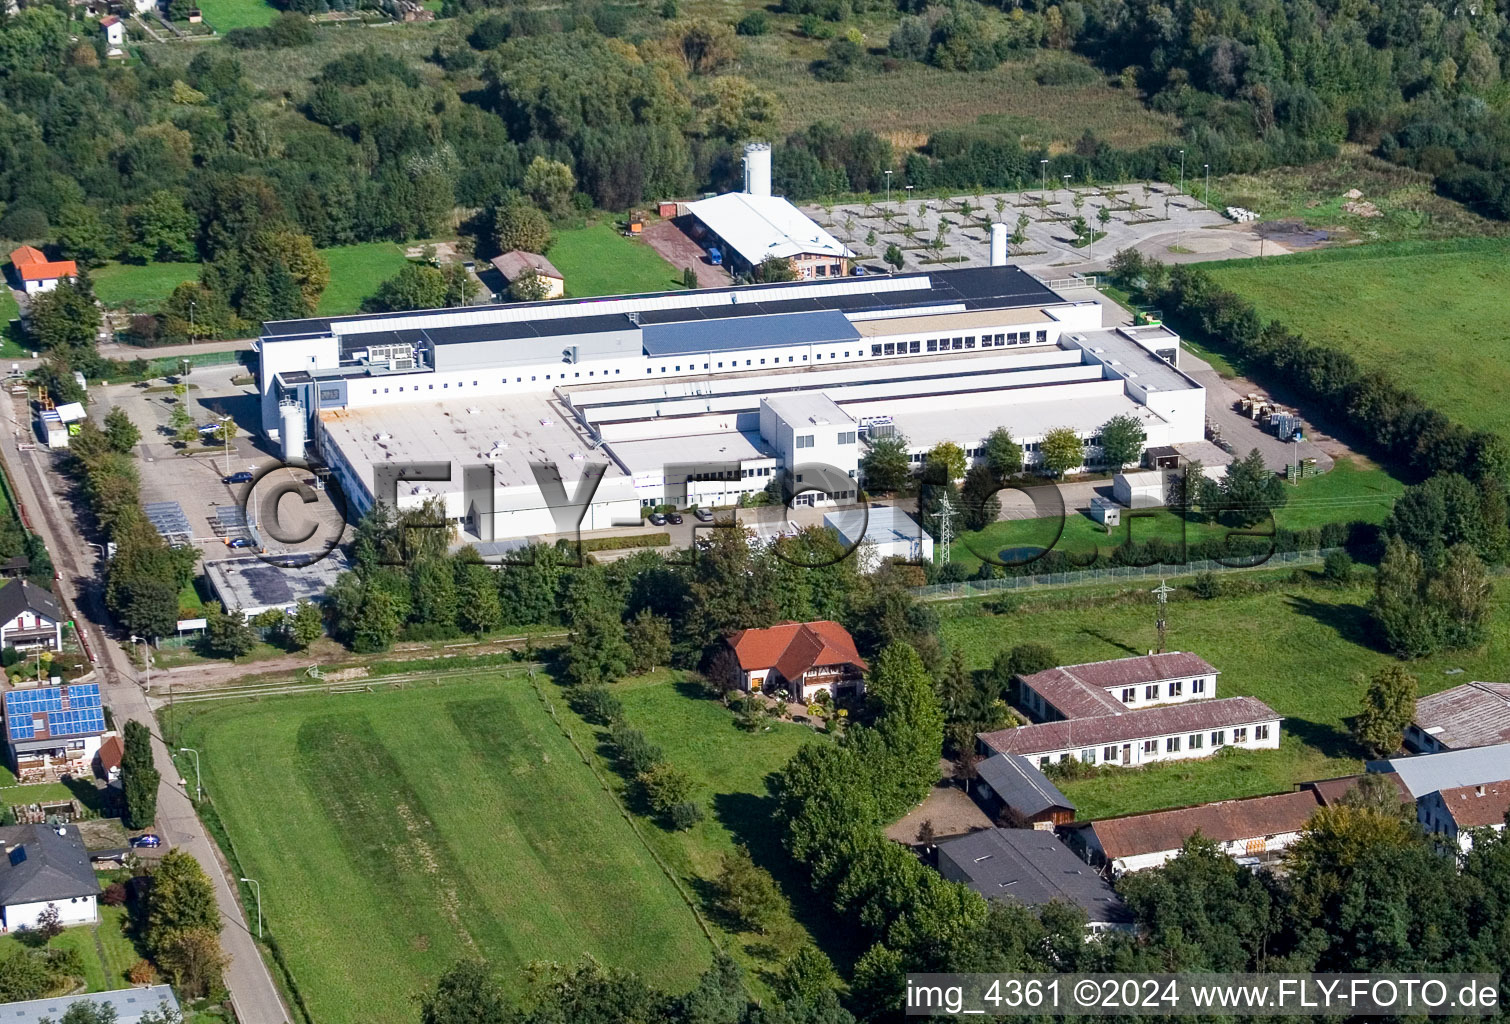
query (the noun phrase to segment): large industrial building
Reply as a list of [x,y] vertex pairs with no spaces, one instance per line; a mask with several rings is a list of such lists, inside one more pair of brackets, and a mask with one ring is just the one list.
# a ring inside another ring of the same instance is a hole
[[1147,338],[1135,328],[1103,329],[1100,303],[1068,300],[1016,267],[988,268],[267,323],[259,342],[263,427],[290,455],[323,461],[357,513],[381,498],[405,506],[442,496],[448,516],[473,540],[491,541],[637,523],[643,506],[729,505],[781,478],[804,504],[842,503],[857,496],[859,459],[867,436],[904,434],[916,463],[939,441],[954,441],[977,457],[989,432],[1003,426],[1023,445],[1030,465],[1047,430],[1068,426],[1086,439],[1092,461],[1099,427],[1118,413],[1141,421],[1150,447],[1200,440],[1204,431],[1204,389],[1178,369],[1178,348],[1166,334]]

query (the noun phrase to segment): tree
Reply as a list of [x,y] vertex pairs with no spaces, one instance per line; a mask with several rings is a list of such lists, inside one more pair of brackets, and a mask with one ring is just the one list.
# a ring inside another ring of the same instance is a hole
[[494,210],[494,239],[500,251],[505,252],[517,250],[543,254],[550,244],[550,232],[548,223],[542,213],[523,199],[516,199]]
[[1110,210],[1104,206],[1098,209],[1096,216],[1096,220],[1101,226],[1103,235],[1104,235],[1106,226],[1112,218]]
[[906,484],[911,474],[910,454],[906,437],[898,433],[879,437],[872,435],[867,439],[865,455],[860,459],[860,466],[866,490],[875,493],[898,490]]
[[106,416],[104,422],[106,440],[111,450],[123,454],[129,454],[141,440],[141,432],[130,419],[122,406],[114,406]]
[[1468,543],[1460,543],[1447,550],[1440,568],[1431,575],[1427,583],[1426,602],[1439,611],[1442,634],[1441,641],[1444,649],[1459,650],[1477,647],[1485,642],[1492,589],[1485,566]]
[[204,929],[217,934],[220,924],[220,915],[212,883],[197,860],[183,849],[175,848],[167,853],[150,875],[151,883],[147,898],[146,937],[149,947],[155,953],[175,935],[187,930]]
[[997,495],[999,484],[997,478],[986,465],[974,465],[967,471],[960,493],[965,528],[969,530],[979,530],[996,521],[1001,511],[1001,503]]
[[964,478],[968,465],[968,461],[964,451],[957,443],[948,440],[937,443],[928,453],[925,460],[928,465],[940,467],[946,480],[952,481]]
[[193,999],[206,995],[221,983],[222,973],[229,962],[220,945],[217,921],[215,926],[201,926],[176,929],[164,935],[154,946],[154,955],[158,964],[181,992]]
[[892,266],[896,271],[900,271],[903,267],[905,260],[902,249],[895,243],[889,243],[884,254],[884,258],[885,262]]
[[218,604],[212,603],[206,607],[205,647],[212,656],[234,659],[249,653],[259,640],[239,608],[222,611]]
[[773,255],[766,257],[750,271],[751,280],[756,283],[775,283],[795,281],[797,277],[796,269],[791,259]]
[[143,763],[122,764],[122,786],[128,827],[135,829],[151,828],[155,822],[155,814],[160,774],[149,762]]
[[127,217],[131,238],[124,251],[127,258],[138,263],[186,261],[194,260],[196,254],[193,237],[198,226],[195,216],[186,208],[180,194],[170,190],[157,190],[132,208]]
[[393,596],[374,586],[364,586],[360,593],[360,601],[351,625],[352,649],[358,653],[377,653],[389,649],[397,638],[402,624],[402,619]]
[[1375,576],[1375,592],[1370,608],[1375,626],[1389,650],[1402,657],[1420,657],[1434,652],[1439,645],[1440,628],[1437,622],[1440,612],[1426,605],[1424,596],[1426,576],[1420,556],[1408,547],[1397,537],[1389,539]]
[[1130,414],[1121,414],[1111,418],[1100,429],[1102,455],[1105,464],[1119,469],[1125,465],[1136,461],[1141,457],[1147,437],[1146,432],[1137,418]]
[[942,751],[944,718],[933,683],[916,651],[908,644],[898,642],[886,647],[876,659],[867,688],[867,702],[876,720],[878,731],[895,766],[894,782],[888,791],[877,792],[883,810],[894,817],[915,804],[939,781],[939,761]]
[[1328,553],[1323,563],[1323,576],[1326,581],[1338,586],[1346,586],[1352,582],[1354,565],[1353,560],[1346,551],[1339,549]]
[[1262,453],[1256,447],[1247,455],[1231,463],[1219,487],[1219,510],[1223,516],[1239,525],[1247,526],[1256,523],[1284,505],[1288,497],[1283,480],[1265,465]]
[[1058,427],[1048,430],[1039,445],[1039,465],[1051,476],[1060,477],[1068,471],[1082,465],[1085,460],[1083,442],[1073,429],[1068,427]]
[[671,633],[669,620],[656,615],[648,608],[642,608],[629,622],[625,628],[625,637],[631,653],[631,666],[634,672],[642,674],[671,661]]
[[41,350],[66,352],[73,350],[86,349],[92,351],[102,322],[101,312],[90,295],[76,282],[62,281],[50,290],[34,296],[31,301],[28,323],[31,335]]
[[720,871],[714,882],[715,908],[737,923],[741,929],[765,934],[780,915],[785,903],[771,873],[755,864],[746,847],[741,845],[722,857]]
[[96,267],[114,255],[117,249],[117,241],[113,234],[93,208],[79,203],[71,203],[61,210],[55,227],[59,246],[67,257],[87,267]]
[[324,634],[323,617],[319,607],[306,599],[300,599],[289,617],[288,634],[294,645],[302,650],[307,649]]
[[568,619],[571,631],[565,658],[567,677],[576,686],[600,685],[615,681],[628,673],[633,655],[626,640],[619,598],[608,590],[603,573],[597,569],[576,572],[571,582],[568,598]]
[[452,966],[439,978],[433,991],[424,993],[420,999],[420,1024],[505,1024],[515,1019],[515,1015],[498,981],[485,963],[477,960],[463,960]]
[[528,267],[509,284],[509,294],[513,300],[521,302],[532,302],[544,300],[549,292],[549,282],[534,267]]
[[524,190],[539,207],[554,213],[564,210],[569,203],[576,184],[575,177],[568,165],[536,155],[526,170],[523,183]]
[[692,779],[687,773],[668,762],[661,761],[638,773],[635,780],[648,805],[657,813],[664,814],[676,805],[684,802],[690,797],[693,787]]
[[64,927],[62,923],[60,909],[50,901],[38,915],[35,928],[45,943],[62,934]]
[[1037,642],[1025,642],[1013,646],[1006,654],[1005,668],[1009,677],[1019,675],[1031,675],[1056,667],[1059,663],[1057,654],[1052,648],[1045,644]]
[[382,282],[368,304],[373,311],[381,312],[440,308],[445,305],[446,293],[446,283],[441,271],[432,266],[411,262],[406,264],[393,276]]
[[1355,720],[1353,729],[1355,737],[1370,757],[1387,757],[1400,749],[1405,731],[1414,717],[1418,680],[1398,665],[1389,665],[1379,670],[1368,680],[1361,710]]
[[997,427],[990,432],[984,443],[984,456],[986,466],[998,481],[1002,481],[1021,472],[1023,464],[1023,451],[1006,427]]
[[457,624],[465,632],[480,636],[497,630],[503,623],[503,608],[500,600],[496,572],[485,564],[467,563],[458,567],[459,580],[457,588]]

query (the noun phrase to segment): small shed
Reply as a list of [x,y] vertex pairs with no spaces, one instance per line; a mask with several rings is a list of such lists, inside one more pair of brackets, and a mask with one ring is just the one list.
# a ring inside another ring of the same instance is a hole
[[512,250],[492,259],[491,263],[509,285],[532,269],[547,285],[545,298],[551,299],[564,297],[564,276],[547,258],[542,255],[521,250]]
[[1116,474],[1113,479],[1113,496],[1119,503],[1128,508],[1147,508],[1163,506],[1166,502],[1165,489],[1166,484],[1164,473],[1157,471],[1141,471]]
[[1091,498],[1089,510],[1092,519],[1096,522],[1109,528],[1120,526],[1120,513],[1123,507],[1111,499],[1099,496]]
[[121,18],[113,14],[99,20],[99,24],[107,45],[111,49],[120,49],[124,44],[125,39],[124,34],[125,27]]
[[658,215],[664,219],[670,219],[679,215],[679,204],[673,200],[663,200],[658,203]]
[[1075,821],[1076,808],[1039,769],[1022,756],[1015,754],[995,754],[976,765],[977,778],[973,787],[974,795],[987,809],[1012,822],[1014,826],[1046,830]]
[[43,410],[38,413],[37,424],[37,432],[40,441],[50,449],[61,449],[69,447],[69,433],[68,428],[61,419],[56,410]]

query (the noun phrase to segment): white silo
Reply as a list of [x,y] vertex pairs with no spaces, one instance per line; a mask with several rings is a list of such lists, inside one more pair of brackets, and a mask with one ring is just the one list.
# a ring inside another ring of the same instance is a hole
[[305,454],[306,436],[305,414],[301,404],[294,399],[284,399],[279,403],[280,419],[280,435],[283,461],[288,464],[298,464],[303,462]]
[[771,196],[771,148],[769,144],[756,142],[747,144],[744,149],[744,190],[748,195]]
[[990,266],[1006,266],[1008,258],[1008,229],[1006,224],[997,222],[991,225],[990,248]]

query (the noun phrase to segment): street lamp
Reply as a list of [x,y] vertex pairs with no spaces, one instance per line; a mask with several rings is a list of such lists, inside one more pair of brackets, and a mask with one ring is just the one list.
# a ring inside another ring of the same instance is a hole
[[262,938],[262,918],[260,888],[260,882],[254,879],[241,876],[240,881],[254,886],[256,894],[258,938],[260,942]]
[[1046,168],[1048,161],[1047,159],[1040,159],[1040,175],[1041,179],[1040,196],[1040,203],[1044,201],[1046,190]]
[[192,753],[194,756],[196,771],[196,788],[197,800],[202,801],[203,797],[201,776],[200,771],[200,758],[199,753],[195,748],[180,747],[178,752],[185,753]]
[[189,309],[191,325],[190,337],[192,345],[194,341],[196,333],[195,320],[195,313],[197,302],[192,299],[189,303]]
[[1183,194],[1183,183],[1185,168],[1185,151],[1182,147],[1180,151],[1181,162],[1180,167],[1180,183],[1179,190],[1180,194]]
[[229,466],[229,456],[230,452],[229,443],[229,439],[230,435],[226,425],[233,421],[230,416],[222,414],[217,418],[220,424],[224,448],[225,475],[229,476],[231,473]]
[[886,201],[889,207],[889,198],[891,182],[893,171],[889,169],[884,171],[886,182]]
[[149,645],[147,639],[134,634],[130,636],[130,642],[135,643],[140,643],[143,647],[143,664],[144,680],[143,684],[144,692],[150,692],[150,654]]
[[1205,197],[1204,204],[1208,209],[1210,208],[1209,197],[1209,163],[1204,164],[1205,172]]

